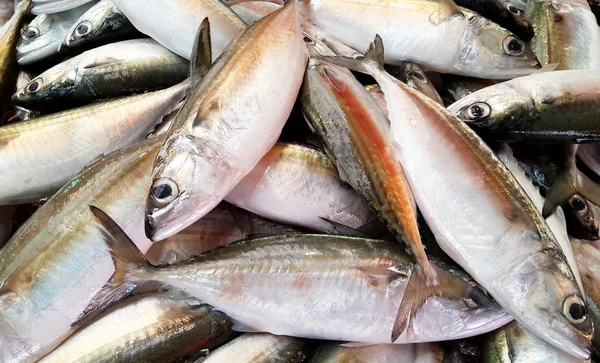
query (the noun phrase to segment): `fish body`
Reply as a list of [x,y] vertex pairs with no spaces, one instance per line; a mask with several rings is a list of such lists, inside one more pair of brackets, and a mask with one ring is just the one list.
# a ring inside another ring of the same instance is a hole
[[540,62],[544,66],[551,64],[557,64],[556,70],[600,70],[600,28],[586,0],[530,0],[527,7],[526,15],[532,22],[535,32],[531,45]]
[[532,51],[513,34],[479,15],[461,9],[451,1],[415,0],[408,1],[346,0],[313,0],[300,2],[300,7],[304,16],[307,20],[351,47],[364,53],[376,34],[381,36],[386,45],[385,62],[391,64],[399,64],[404,61],[410,61],[421,65],[431,71],[494,79],[507,79],[533,73],[538,64]]
[[54,363],[87,362],[91,363],[144,362],[169,362],[197,357],[205,349],[212,350],[235,336],[227,317],[206,305],[199,305],[192,300],[179,300],[169,297],[165,294],[151,293],[136,296],[117,303],[93,321],[80,329],[53,351],[38,362],[43,363]]
[[296,3],[292,1],[288,5],[270,14],[253,25],[234,41],[194,87],[190,95],[170,127],[166,141],[156,160],[153,176],[154,181],[149,194],[146,224],[148,235],[154,241],[169,237],[202,217],[218,204],[245,175],[249,173],[276,142],[291,111],[301,84],[307,58],[307,52],[303,39]]
[[17,45],[17,60],[20,65],[25,65],[37,62],[53,55],[57,54],[64,38],[69,29],[78,18],[90,8],[91,4],[86,4],[67,11],[47,15],[45,14],[36,16],[24,29]]
[[10,170],[11,173],[0,173],[0,204],[18,204],[35,201],[52,194],[87,164],[99,156],[143,140],[159,121],[185,96],[189,83],[184,82],[168,89],[94,104],[0,127],[0,170]]
[[254,1],[250,1],[232,5],[231,8],[246,24],[251,25],[263,18],[263,17],[280,8],[281,6],[275,3],[268,2]]
[[503,27],[516,34],[525,40],[531,39],[534,34],[532,26],[526,18],[523,11],[510,0],[455,0],[457,5],[468,8],[497,23]]
[[82,6],[93,1],[94,0],[32,0],[31,11],[33,15],[50,14],[68,11]]
[[150,7],[146,0],[112,0],[118,9],[123,12],[135,27],[141,32],[148,35],[167,48],[186,59],[190,59],[196,31],[204,18],[208,16],[211,26],[211,40],[213,61],[220,55],[228,44],[246,29],[246,24],[228,7],[219,0],[155,0]]
[[442,363],[444,352],[437,343],[411,344],[396,345],[394,344],[383,344],[353,347],[346,347],[338,342],[330,342],[328,343],[322,343],[309,362],[312,363],[416,363]]
[[451,105],[447,108],[475,130],[497,140],[512,141],[522,140],[570,142],[595,141],[600,139],[600,96],[597,91],[600,86],[600,72],[587,70],[565,70],[536,74],[500,83],[477,91]]
[[135,29],[131,23],[127,18],[116,6],[111,0],[101,0],[84,13],[73,25],[66,34],[62,44],[66,48],[71,48],[78,47],[83,45],[106,41],[130,35],[135,33]]
[[335,165],[324,152],[314,148],[298,144],[290,144],[278,143],[262,158],[255,168],[240,181],[224,199],[239,207],[266,218],[328,233],[335,233],[335,226],[322,218],[356,229],[375,219],[368,205],[359,194],[341,180]]
[[187,76],[189,69],[189,62],[170,51],[151,39],[135,39],[110,44],[95,48],[67,60],[43,72],[21,88],[12,98],[15,103],[26,104],[49,105],[58,102],[84,103],[99,99],[123,96],[166,88],[183,81]]
[[311,344],[308,340],[286,336],[277,336],[266,333],[249,333],[241,336],[218,348],[214,351],[209,353],[208,359],[201,361],[204,363],[239,363],[247,362],[260,363],[300,363],[304,361],[310,351]]

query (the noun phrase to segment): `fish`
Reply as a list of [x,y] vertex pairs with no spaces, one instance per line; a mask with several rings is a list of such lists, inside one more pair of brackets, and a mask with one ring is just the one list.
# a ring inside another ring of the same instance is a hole
[[14,14],[11,17],[0,29],[0,98],[2,101],[0,104],[0,112],[4,113],[6,100],[11,96],[9,96],[14,90],[18,73],[16,69],[16,49],[21,29],[21,25],[25,17],[29,10],[30,0],[23,0],[16,5]]
[[[291,111],[301,84],[307,60],[307,51],[305,47],[295,0],[262,19],[253,25],[228,46],[227,51],[210,67],[198,67],[192,78],[197,79],[201,73],[202,77],[194,86],[188,98],[169,129],[167,139],[156,160],[153,176],[153,183],[149,191],[146,218],[146,231],[149,239],[156,241],[169,237],[201,218],[219,203],[245,175],[249,173],[276,142]],[[199,28],[198,59],[210,58],[209,21]]]
[[527,40],[531,39],[534,35],[533,27],[525,16],[522,10],[509,0],[456,0],[455,3],[460,6],[464,7],[476,12],[507,29],[520,37],[520,39]]
[[32,0],[31,13],[34,15],[47,14],[51,14],[68,11],[82,6],[88,4],[94,0]]
[[[17,45],[16,57],[19,65],[26,65],[34,63],[54,55],[58,54],[60,46],[68,30],[79,17],[88,10],[91,5],[90,3],[63,12],[46,15],[46,14],[36,16],[23,30]],[[32,8],[35,6],[32,2]]]
[[432,83],[428,78],[423,70],[417,64],[410,62],[404,62],[399,66],[393,67],[389,67],[388,72],[411,87],[419,91],[433,100],[443,105],[442,99]]
[[32,202],[51,195],[96,157],[143,140],[169,111],[182,100],[190,86],[189,80],[164,90],[107,101],[64,111],[0,127],[0,170],[10,170],[11,173],[0,173],[0,205],[17,204]]
[[600,72],[585,70],[564,70],[535,74],[496,84],[472,93],[449,106],[449,110],[483,136],[499,141],[534,141],[575,143],[600,140],[600,123],[598,123],[600,111],[597,105],[600,98],[596,91],[600,85]]
[[280,8],[281,6],[278,4],[270,2],[254,1],[250,1],[232,5],[231,8],[246,24],[251,25],[263,18],[263,17]]
[[590,338],[593,328],[588,315],[585,301],[559,242],[535,205],[513,176],[474,131],[447,109],[397,80],[383,70],[383,43],[378,35],[363,58],[324,57],[331,62],[373,76],[386,96],[393,136],[399,148],[400,160],[419,209],[441,248],[494,298],[513,317],[543,339],[570,354],[582,359],[589,359],[591,351]]
[[154,0],[150,8],[146,0],[112,0],[117,7],[141,33],[147,34],[161,44],[175,53],[189,60],[192,54],[195,33],[204,18],[208,17],[211,24],[212,58],[213,62],[222,53],[228,44],[245,30],[247,26],[229,7],[219,0]]
[[[175,265],[152,267],[138,251],[125,232],[101,209],[90,205],[90,209],[104,229],[105,240],[115,264],[115,277],[105,286],[109,291],[148,281],[157,281],[196,298],[227,314],[234,322],[233,330],[247,332],[260,332],[314,339],[335,340],[376,344],[389,343],[394,322],[409,279],[417,267],[399,245],[385,241],[333,235],[294,234],[245,240]],[[503,325],[513,319],[478,287],[467,282],[470,298],[464,301],[449,300],[437,296],[429,299],[411,321],[408,328],[394,341],[400,344],[455,339],[480,334]],[[93,304],[103,304],[100,297]]]
[[127,18],[116,6],[111,0],[102,0],[98,2],[82,15],[79,18],[67,32],[61,45],[61,48],[70,49],[89,44],[95,44],[134,35],[136,32],[135,28]]
[[443,82],[448,92],[452,97],[452,102],[456,102],[465,97],[479,90],[487,87],[496,84],[495,80],[480,79],[468,77],[464,77],[451,75],[443,75]]
[[430,363],[442,363],[444,356],[444,350],[436,343],[408,344],[399,345],[393,344],[383,344],[354,347],[348,347],[344,346],[338,342],[325,342],[318,347],[314,355],[309,362],[312,363],[344,363],[348,362],[357,363]]
[[305,0],[300,2],[300,9],[307,22],[314,24],[349,46],[361,52],[365,52],[376,33],[380,35],[386,44],[392,44],[385,55],[385,63],[396,64],[405,61],[417,63],[428,71],[494,79],[508,79],[529,74],[539,68],[539,63],[530,48],[515,35],[477,14],[458,7],[452,0],[381,1],[369,0],[350,1],[346,0]]
[[535,335],[529,331],[520,323],[513,321],[507,325],[493,332],[486,335],[481,346],[481,363],[589,363],[590,359],[581,359],[568,354],[558,349]]
[[186,359],[192,359],[225,343],[236,335],[231,329],[232,324],[226,316],[206,305],[202,305],[192,299],[176,299],[160,293],[148,293],[129,298],[115,304],[93,321],[81,328],[53,351],[37,362],[44,363],[95,362],[129,362],[133,361],[154,362],[170,362]]
[[12,99],[14,103],[24,105],[50,106],[57,102],[63,105],[88,103],[94,100],[107,98],[128,96],[136,93],[140,94],[149,91],[154,91],[172,86],[186,80],[189,69],[189,62],[165,48],[152,39],[137,39],[112,43],[89,50],[65,61],[43,72],[21,88],[14,94]]
[[265,333],[248,333],[240,336],[210,353],[203,363],[241,363],[245,362],[262,363],[299,363],[303,362],[311,351],[312,344],[308,340],[286,336],[277,336]]
[[305,145],[290,143],[276,143],[259,162],[254,169],[243,178],[225,197],[225,201],[263,217],[271,220],[302,227],[326,233],[335,233],[338,224],[354,229],[358,229],[376,218],[365,200],[347,184],[341,180],[336,166],[323,151]]
[[557,64],[556,70],[600,70],[600,28],[586,0],[532,0],[528,2],[525,14],[530,19],[535,31],[535,35],[530,43],[542,66],[550,64]]
[[13,221],[13,217],[16,207],[14,206],[1,206],[0,209],[0,248],[8,241],[12,233]]

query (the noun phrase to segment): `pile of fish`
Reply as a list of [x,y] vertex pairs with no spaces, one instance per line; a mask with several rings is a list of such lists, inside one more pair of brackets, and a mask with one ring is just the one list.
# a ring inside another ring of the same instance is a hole
[[15,0],[2,0],[0,10],[0,208],[0,362],[202,362],[211,363],[270,362],[456,363],[465,362],[591,362],[600,357],[600,276],[600,0],[285,0]]

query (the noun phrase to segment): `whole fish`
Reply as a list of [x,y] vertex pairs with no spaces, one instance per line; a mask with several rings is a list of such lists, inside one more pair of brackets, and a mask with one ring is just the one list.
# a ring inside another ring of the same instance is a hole
[[68,30],[79,17],[88,10],[91,4],[86,4],[70,10],[58,13],[47,15],[39,15],[34,18],[22,32],[17,47],[17,60],[20,65],[25,65],[33,63],[56,54],[58,54],[61,44]]
[[442,363],[444,352],[437,343],[409,344],[398,345],[388,344],[382,344],[357,347],[347,347],[343,346],[338,342],[330,342],[321,344],[310,361],[310,363]]
[[583,363],[590,362],[590,360],[577,358],[562,351],[541,339],[529,331],[520,323],[514,321],[497,330],[486,335],[481,346],[482,358],[482,363]]
[[[380,85],[386,97],[393,136],[399,148],[400,160],[419,209],[442,249],[477,281],[517,320],[548,342],[577,357],[584,359],[589,358],[591,349],[589,339],[593,330],[579,286],[559,243],[537,208],[512,175],[478,136],[464,123],[443,107],[383,71],[383,44],[377,36],[365,57],[360,59],[334,57],[325,59],[372,75]],[[402,325],[395,331],[402,331]]]
[[87,362],[92,363],[109,362],[113,363],[124,362],[154,362],[161,363],[194,358],[201,354],[204,349],[213,350],[236,335],[231,329],[231,323],[226,316],[206,305],[199,305],[193,300],[179,300],[169,297],[165,294],[149,293],[127,299],[114,305],[89,324],[81,328],[58,347],[39,361],[41,363],[54,363]]
[[119,38],[135,34],[135,28],[127,18],[116,6],[111,0],[101,0],[84,13],[73,25],[66,34],[63,40],[62,46],[66,48],[72,48],[84,45],[97,43]]
[[526,15],[533,25],[535,32],[531,45],[534,52],[543,66],[550,64],[557,64],[556,70],[593,70],[600,71],[600,28],[586,0],[530,0],[527,6]]
[[190,59],[194,42],[194,35],[203,19],[208,17],[211,24],[212,57],[213,61],[220,55],[228,44],[246,29],[246,24],[227,6],[219,0],[153,0],[151,7],[146,0],[112,0],[119,10],[123,12],[135,27],[141,32],[148,35],[167,48],[186,59]]
[[250,1],[232,5],[231,8],[246,24],[251,25],[263,18],[263,17],[280,8],[281,6],[278,4],[270,2],[254,1]]
[[202,361],[202,363],[244,363],[248,362],[259,363],[299,363],[303,362],[311,350],[311,344],[308,340],[286,336],[278,336],[265,333],[242,334],[241,336],[220,347],[213,352],[210,352],[208,358]]
[[154,127],[185,96],[190,84],[187,80],[168,89],[94,104],[0,127],[0,170],[10,170],[10,173],[0,173],[0,205],[32,202],[52,194],[94,158],[142,140]]
[[532,26],[526,18],[522,10],[515,6],[512,1],[508,0],[455,0],[456,4],[474,11],[495,22],[512,32],[518,35],[521,39],[528,40],[532,38],[534,34]]
[[[151,240],[156,241],[169,237],[202,217],[218,204],[245,175],[249,173],[275,143],[291,111],[301,84],[307,58],[307,51],[304,43],[295,0],[262,19],[253,25],[228,46],[227,50],[194,87],[169,130],[167,139],[156,160],[152,185],[149,192],[146,222],[147,234]],[[207,38],[198,48],[205,56],[211,53]],[[201,29],[199,39],[203,39]]]
[[226,196],[225,200],[239,207],[261,216],[272,220],[334,234],[338,223],[356,230],[376,218],[363,198],[348,185],[341,180],[335,165],[324,152],[311,147],[297,144],[278,143],[261,159],[254,169],[243,178]]
[[353,1],[345,0],[312,0],[300,2],[300,7],[305,18],[349,46],[363,52],[367,49],[375,34],[379,34],[389,46],[385,55],[386,63],[395,64],[405,61],[415,62],[429,70],[441,73],[450,73],[481,78],[500,79],[507,79],[532,73],[540,65],[530,48],[513,34],[479,15],[460,8],[451,0],[440,0],[384,1],[366,0]]
[[452,97],[452,102],[456,102],[461,99],[479,90],[492,85],[496,84],[496,82],[492,80],[474,78],[450,75],[443,75],[443,79],[444,85]]
[[16,207],[17,206],[0,206],[0,248],[8,241],[12,233],[13,221],[13,217]]
[[151,39],[135,39],[110,44],[95,48],[67,60],[49,69],[37,76],[15,93],[12,101],[19,104],[51,105],[56,102],[67,103],[84,103],[98,99],[123,96],[166,88],[183,81],[187,76],[189,69],[189,62],[170,51]]
[[542,73],[519,78],[484,88],[465,97],[448,107],[449,110],[478,132],[501,141],[533,140],[539,141],[578,142],[600,140],[600,109],[598,105],[600,98],[596,91],[600,86],[600,72],[585,70],[568,70]]
[[55,13],[64,12],[81,6],[93,1],[94,0],[31,0],[32,4],[31,9],[32,14],[36,15],[43,14],[51,14]]

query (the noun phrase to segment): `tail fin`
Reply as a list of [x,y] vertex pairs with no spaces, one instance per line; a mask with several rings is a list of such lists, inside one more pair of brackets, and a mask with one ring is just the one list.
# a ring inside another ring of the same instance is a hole
[[99,313],[104,310],[111,304],[125,297],[137,286],[136,281],[143,281],[134,273],[151,266],[123,230],[104,212],[95,206],[89,205],[90,210],[94,215],[100,224],[103,238],[108,247],[115,266],[115,271],[107,283],[92,299],[84,311],[72,325],[73,327],[80,326]]
[[384,51],[382,39],[379,35],[376,35],[374,40],[370,45],[363,58],[352,58],[339,56],[333,57],[320,57],[325,61],[344,67],[357,72],[371,74],[373,68],[382,69],[384,62]]

